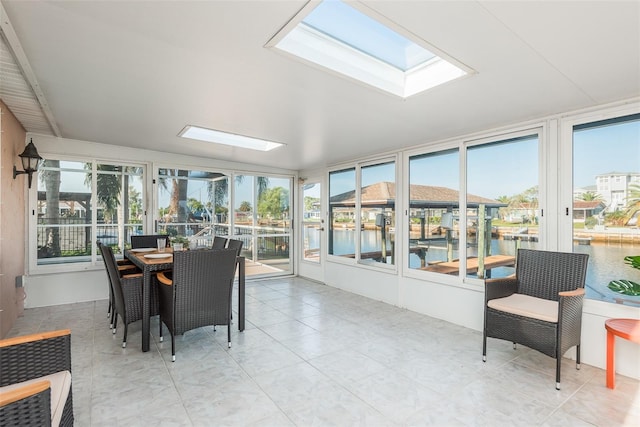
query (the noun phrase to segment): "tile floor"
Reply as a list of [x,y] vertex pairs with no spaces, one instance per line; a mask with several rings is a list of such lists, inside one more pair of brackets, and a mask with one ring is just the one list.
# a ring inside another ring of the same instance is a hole
[[488,342],[488,361],[483,364],[481,354],[482,338],[481,333],[297,277],[247,283],[247,329],[239,334],[234,324],[231,350],[226,347],[226,327],[200,328],[177,338],[177,362],[171,363],[170,341],[157,341],[157,319],[152,320],[151,352],[141,353],[140,321],[131,325],[127,349],[121,349],[122,329],[114,337],[108,328],[107,300],[25,310],[10,332],[10,336],[62,328],[72,328],[73,391],[76,426],[467,426],[640,426],[640,382],[618,375],[616,390],[606,389],[604,371],[584,364],[579,372],[568,358],[563,361],[562,391],[555,391],[554,360],[522,346],[514,351],[510,343],[492,339]]

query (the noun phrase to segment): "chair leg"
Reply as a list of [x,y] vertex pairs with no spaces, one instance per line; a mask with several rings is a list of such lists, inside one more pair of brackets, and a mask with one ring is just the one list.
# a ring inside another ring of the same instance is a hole
[[115,314],[113,322],[112,333],[115,334],[116,334],[117,328],[117,322],[118,318],[117,313],[113,313]]
[[228,332],[228,348],[231,348],[231,322],[229,317],[227,326]]
[[172,362],[175,362],[175,335],[172,331],[171,335],[172,347]]
[[162,342],[163,342],[163,332],[162,321],[163,320],[159,319],[159,341]]
[[580,345],[578,344],[576,348],[576,369],[579,370],[580,370],[581,366],[580,357]]
[[116,315],[115,308],[115,306],[112,306],[111,311],[110,317],[111,315],[110,324],[110,328],[114,328],[114,323]]
[[483,354],[482,358],[483,362],[486,362],[486,358],[487,342],[487,338],[486,329],[484,329],[483,332]]
[[557,356],[559,357],[556,357],[556,390],[560,390],[560,378],[561,360],[561,356]]
[[124,332],[123,339],[122,348],[126,348],[126,341],[127,337],[128,325],[127,323],[123,321],[124,325]]

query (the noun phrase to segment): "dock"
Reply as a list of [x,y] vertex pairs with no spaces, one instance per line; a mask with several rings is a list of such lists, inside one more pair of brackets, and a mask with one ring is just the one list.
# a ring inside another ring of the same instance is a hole
[[[499,267],[511,267],[515,266],[515,257],[507,255],[493,255],[485,257],[484,262],[484,267],[486,271]],[[445,274],[455,274],[459,272],[460,263],[459,259],[454,261],[433,263],[419,269],[434,272]],[[479,258],[467,258],[467,273],[477,273],[479,265]]]
[[592,238],[590,237],[574,237],[573,240],[579,245],[590,245],[591,243]]

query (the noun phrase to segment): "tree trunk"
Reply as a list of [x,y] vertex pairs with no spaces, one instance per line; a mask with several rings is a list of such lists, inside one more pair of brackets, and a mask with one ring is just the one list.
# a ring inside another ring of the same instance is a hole
[[[46,234],[45,250],[43,252],[47,255],[44,257],[58,257],[61,255],[60,234],[60,230],[57,226],[60,222],[60,203],[59,196],[61,179],[59,170],[47,170],[44,174],[44,179],[46,195],[46,213],[45,222],[49,225],[57,225],[54,227],[47,227],[45,232]],[[47,160],[45,165],[55,168],[59,168],[60,164],[58,160]]]

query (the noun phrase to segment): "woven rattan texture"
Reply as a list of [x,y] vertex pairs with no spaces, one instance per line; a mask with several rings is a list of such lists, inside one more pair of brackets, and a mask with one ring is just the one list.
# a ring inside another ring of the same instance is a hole
[[224,249],[216,250],[204,250],[176,252],[174,256],[173,273],[173,282],[171,286],[159,285],[161,325],[165,324],[171,333],[173,354],[175,354],[175,336],[199,327],[220,324],[229,325],[229,320],[231,309],[231,293],[236,262],[236,249]]
[[518,249],[516,275],[519,282],[518,293],[551,300],[558,301],[558,292],[573,290],[584,287],[586,276],[586,268],[588,260],[588,254],[543,251],[524,249]]
[[[0,348],[0,386],[4,386],[41,377],[62,371],[71,371],[71,338],[69,334],[57,337],[43,339]],[[63,426],[73,426],[73,418],[72,391],[70,388],[63,414],[61,424]],[[27,425],[47,425],[45,424],[29,424],[32,415],[24,415],[25,419],[16,425],[20,426]],[[5,413],[0,418],[0,426],[11,425],[5,423]],[[51,413],[49,403],[46,407],[46,414],[50,422]],[[41,405],[41,403],[25,403],[25,405]],[[7,414],[10,421],[15,415]],[[40,409],[35,408],[38,412]]]
[[[127,330],[127,325],[142,319],[143,278],[142,274],[120,276],[115,258],[110,247],[99,244],[100,249],[105,263],[114,299],[115,312],[122,320],[125,326],[125,330],[122,341],[126,342]],[[151,281],[151,288],[150,315],[158,315],[157,278],[154,276]],[[114,321],[114,329],[117,324],[117,317]]]
[[[516,277],[511,278],[487,280],[486,285],[484,339],[483,337],[483,355],[486,355],[486,338],[491,337],[506,340],[532,348],[558,360],[572,347],[577,346],[577,360],[579,364],[583,294],[570,296],[560,296],[559,293],[584,288],[588,261],[588,254],[582,254],[519,249],[517,256]],[[558,301],[558,323],[553,323],[496,310],[488,307],[487,302],[492,299],[505,297],[516,292],[544,299]],[[560,364],[558,361],[556,371],[556,382],[560,383]]]
[[0,427],[37,426],[51,426],[50,395],[50,387],[41,392],[0,408]]
[[157,248],[157,239],[162,238],[166,239],[166,247],[170,247],[170,238],[166,235],[131,235],[131,245],[132,249],[141,248]]

